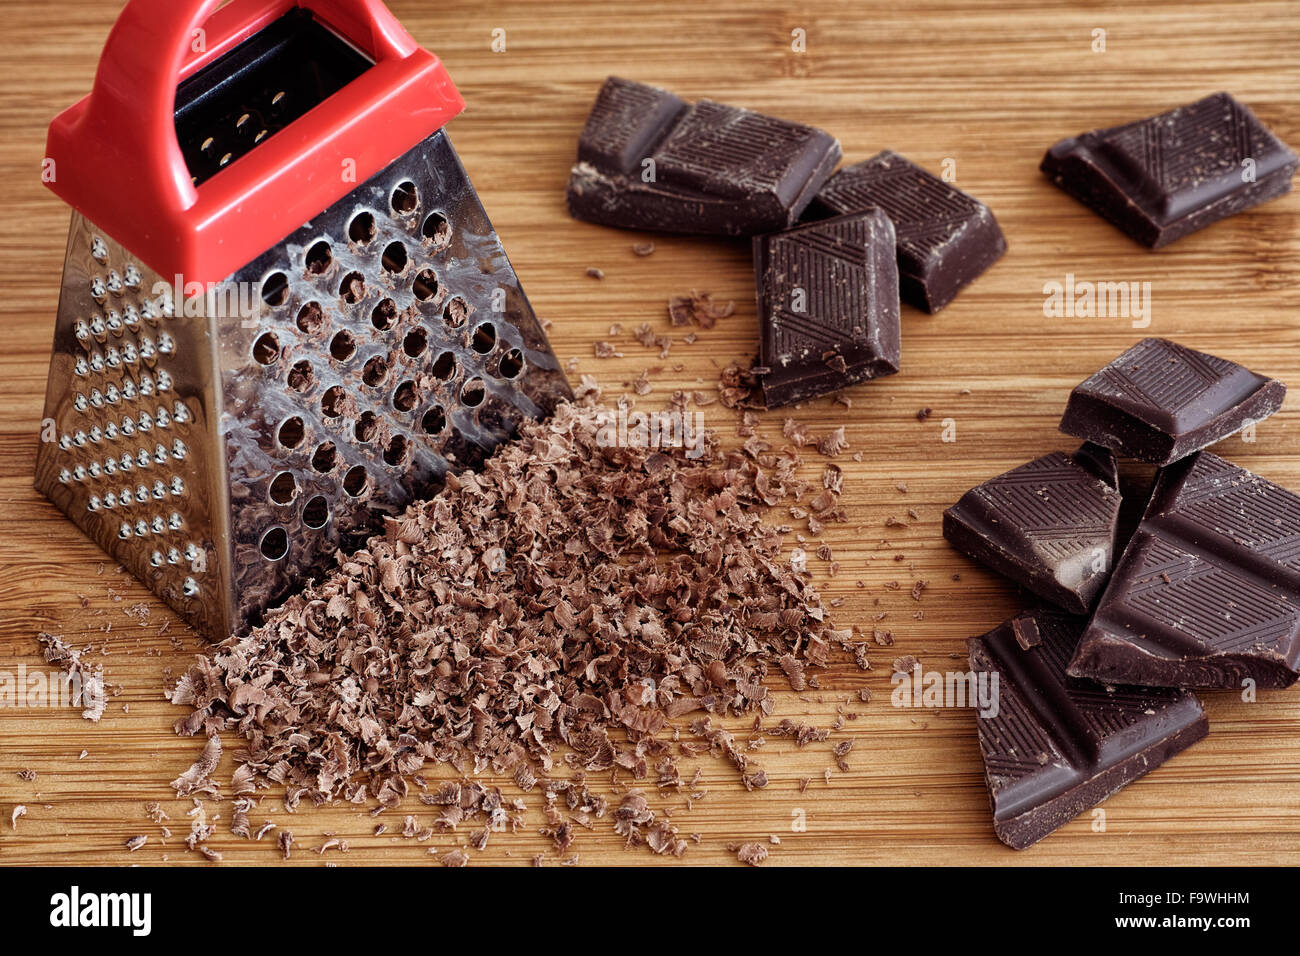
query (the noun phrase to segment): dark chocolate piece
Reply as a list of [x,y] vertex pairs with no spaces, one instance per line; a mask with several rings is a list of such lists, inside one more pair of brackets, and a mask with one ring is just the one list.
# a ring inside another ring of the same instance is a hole
[[1235,363],[1158,338],[1146,338],[1072,390],[1059,430],[1148,463],[1165,465],[1185,457],[1270,416],[1280,408],[1287,389],[1281,382],[1260,376]]
[[760,325],[761,384],[768,407],[786,405],[845,388],[860,381],[898,372],[900,355],[900,318],[893,228],[883,210],[875,210],[832,218],[754,239],[753,244]]
[[1213,223],[1288,192],[1298,164],[1297,156],[1257,119],[1250,110],[1227,93],[1218,93],[1196,102],[1147,119],[1064,139],[1049,149],[1040,166],[1055,184],[1146,246],[1157,248]]
[[1161,471],[1143,522],[1125,551],[1071,662],[1070,673],[1102,680],[1160,686],[1238,688],[1247,677],[1259,687],[1286,687],[1300,678],[1300,497],[1206,451]]
[[1160,688],[1115,687],[1069,677],[1064,669],[1085,621],[1053,611],[1039,610],[1021,616],[1031,618],[1040,642],[1027,649],[1018,644],[1014,622],[1007,622],[986,635],[968,640],[971,667],[977,682],[997,706],[979,711],[978,734],[997,837],[1013,849],[1025,849],[1207,735],[1208,723],[1199,700],[1189,692]]
[[840,170],[820,189],[809,209],[809,216],[836,215],[882,207],[893,222],[896,235],[901,298],[906,302],[928,313],[937,312],[1005,253],[1006,241],[989,207],[894,152],[884,151],[868,160]]
[[959,550],[1013,580],[1039,596],[1072,613],[1086,614],[1102,591],[1115,559],[1117,526],[1121,500],[1114,457],[1105,449],[1086,445],[1073,455],[1054,452],[985,482],[970,491],[943,514],[943,534]]
[[822,130],[702,99],[693,107],[665,90],[610,76],[602,88],[580,136],[577,164],[572,168],[567,194],[568,209],[574,218],[617,227],[712,235],[751,235],[783,229],[794,223],[840,160],[839,142]]

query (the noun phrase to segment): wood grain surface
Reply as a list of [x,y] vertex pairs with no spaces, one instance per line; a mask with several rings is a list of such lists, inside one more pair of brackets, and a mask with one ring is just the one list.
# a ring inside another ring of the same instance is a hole
[[[953,159],[959,185],[992,206],[1010,243],[1005,258],[935,318],[904,307],[902,374],[850,389],[851,409],[824,398],[794,413],[818,432],[842,425],[862,462],[841,456],[851,521],[824,534],[842,568],[834,579],[810,562],[841,626],[864,625],[884,611],[897,645],[875,650],[869,674],[839,657],[815,695],[775,688],[779,714],[829,725],[838,708],[859,713],[826,743],[803,749],[773,739],[757,754],[773,782],[749,794],[719,762],[703,760],[703,801],[665,798],[683,832],[702,835],[687,862],[734,862],[726,843],[779,836],[770,864],[1256,864],[1300,861],[1300,687],[1246,703],[1233,693],[1205,694],[1211,736],[1106,802],[1104,833],[1085,815],[1023,854],[994,839],[971,711],[891,708],[889,675],[895,655],[914,654],[930,669],[964,668],[964,639],[990,629],[1021,606],[1014,587],[952,552],[940,536],[940,511],[973,484],[1047,451],[1073,447],[1056,428],[1069,388],[1145,334],[1168,336],[1300,386],[1300,195],[1293,194],[1151,254],[1053,188],[1036,169],[1044,149],[1063,135],[1148,115],[1223,89],[1236,94],[1285,140],[1300,146],[1300,5],[1288,2],[1052,3],[1045,0],[660,4],[634,0],[535,3],[393,0],[391,6],[417,39],[441,55],[470,106],[448,129],[538,311],[551,320],[554,350],[615,395],[651,366],[654,408],[676,389],[713,389],[721,364],[754,354],[756,324],[748,243],[657,237],[653,256],[634,256],[631,245],[648,237],[571,221],[562,194],[578,131],[600,82],[610,72],[812,123],[839,136],[848,162],[891,147],[932,170]],[[189,807],[166,787],[197,755],[201,742],[175,737],[164,691],[200,646],[177,625],[164,607],[99,551],[30,487],[69,211],[39,183],[46,124],[89,88],[99,50],[120,5],[115,0],[4,0],[0,67],[0,671],[42,667],[37,631],[95,645],[113,696],[98,726],[67,709],[0,711],[0,863],[207,864],[181,846]],[[253,815],[294,831],[299,864],[425,864],[468,834],[441,834],[428,844],[375,835],[367,808],[341,806],[285,812],[272,792]],[[736,302],[736,314],[663,360],[625,336],[613,337],[626,357],[599,361],[592,350],[614,324],[667,331],[666,298],[693,288]],[[1137,331],[1127,318],[1044,319],[1043,283],[1077,278],[1152,283],[1151,326]],[[1300,414],[1293,399],[1248,442],[1235,438],[1216,449],[1266,477],[1300,490]],[[229,834],[230,801],[207,804],[224,864],[277,862],[271,839],[252,843]],[[663,862],[643,850],[626,852],[606,821],[574,845],[581,862],[641,866]],[[473,854],[473,863],[523,863],[551,847],[533,826]],[[164,845],[143,810],[160,800],[176,835]],[[832,772],[831,744],[852,736],[849,773]],[[705,421],[734,442],[734,415],[710,405]],[[349,842],[349,853],[312,854],[330,832]],[[229,738],[218,778],[228,781],[237,741]],[[902,530],[884,523],[911,507],[921,515]],[[779,435],[783,414],[763,415],[762,434]],[[122,843],[138,833],[150,840],[130,856]],[[806,30],[806,53],[791,51],[793,30]],[[505,29],[506,52],[490,50],[495,28]],[[930,582],[919,604],[908,593],[915,580]],[[1106,51],[1092,51],[1094,29],[1106,30]],[[957,441],[941,441],[943,420],[955,422]],[[143,624],[127,613],[141,603],[151,611]],[[529,824],[542,825],[535,794]],[[29,808],[11,829],[13,805]]]

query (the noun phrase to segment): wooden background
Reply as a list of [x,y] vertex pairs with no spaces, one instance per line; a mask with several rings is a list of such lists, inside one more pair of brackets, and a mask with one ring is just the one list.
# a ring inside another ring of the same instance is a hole
[[[1212,736],[1107,802],[1104,834],[1082,817],[1026,853],[1007,850],[993,837],[971,712],[893,709],[888,677],[895,654],[915,654],[930,669],[964,668],[964,638],[991,628],[1019,607],[1014,588],[950,551],[940,536],[940,511],[974,483],[1047,451],[1073,447],[1055,428],[1070,387],[1143,335],[1124,318],[1045,320],[1042,285],[1072,272],[1082,279],[1152,282],[1153,320],[1149,329],[1300,385],[1296,305],[1300,284],[1300,196],[1292,195],[1150,254],[1050,186],[1036,168],[1044,149],[1063,135],[1148,115],[1222,89],[1235,93],[1285,140],[1300,146],[1300,5],[1293,3],[1049,3],[1045,0],[663,4],[632,0],[554,3],[393,0],[392,7],[416,37],[443,57],[470,106],[448,129],[538,311],[553,321],[553,347],[615,394],[644,368],[655,365],[653,407],[677,388],[713,388],[720,363],[754,353],[756,327],[747,243],[658,237],[652,257],[636,258],[630,245],[646,237],[570,221],[562,195],[579,128],[599,83],[610,72],[816,124],[839,136],[848,162],[891,147],[933,170],[954,158],[958,184],[992,206],[1010,242],[1007,256],[936,318],[904,308],[903,373],[850,390],[851,410],[824,398],[796,414],[819,431],[843,424],[861,463],[842,456],[851,522],[825,534],[843,568],[834,580],[813,560],[827,598],[844,597],[836,621],[868,627],[882,610],[898,644],[875,651],[870,675],[840,660],[816,697],[779,692],[779,714],[830,724],[836,707],[865,683],[876,696],[830,743],[801,750],[773,740],[758,754],[773,781],[765,791],[745,794],[729,769],[705,759],[706,799],[673,815],[683,832],[703,835],[686,861],[725,863],[727,842],[781,836],[770,863],[994,864],[1105,863],[1252,864],[1300,860],[1300,687],[1245,704],[1232,694],[1206,694]],[[30,488],[68,213],[38,182],[47,122],[87,90],[116,0],[5,0],[0,60],[0,593],[0,670],[40,666],[38,630],[97,645],[113,697],[98,727],[67,711],[0,711],[0,863],[202,863],[180,845],[188,806],[165,786],[196,757],[201,742],[171,734],[179,711],[161,695],[199,645],[188,636],[179,652],[157,633],[170,614]],[[348,854],[297,852],[294,863],[431,863],[424,844],[372,834],[366,810],[344,806],[286,814],[273,793],[252,816],[288,827],[306,850],[333,833],[350,842]],[[736,314],[665,361],[623,336],[624,359],[595,360],[592,346],[616,323],[667,330],[666,298],[694,287],[737,302]],[[1300,418],[1294,399],[1248,443],[1233,438],[1218,450],[1265,476],[1300,490]],[[645,851],[625,851],[606,823],[574,845],[582,863],[638,865],[660,862]],[[228,834],[229,803],[210,804],[225,865],[278,861],[270,840],[250,844]],[[495,839],[472,863],[524,862],[550,846],[535,830]],[[851,770],[823,781],[832,742],[852,735]],[[142,806],[159,799],[176,835],[164,847]],[[712,405],[705,420],[734,441],[734,415]],[[912,506],[922,517],[903,531],[883,524]],[[150,837],[145,849],[128,857],[122,842],[136,833]],[[143,627],[124,612],[143,601],[153,612]],[[907,594],[915,579],[931,582],[919,606]],[[506,53],[489,50],[494,28],[506,29]],[[791,52],[793,29],[806,30],[807,53]],[[940,441],[942,419],[956,421],[957,442]],[[1092,52],[1093,29],[1107,30],[1105,53]],[[779,434],[781,414],[764,416],[763,434]],[[21,802],[30,812],[11,830],[8,815]],[[466,838],[464,832],[431,841],[443,850]],[[232,739],[217,777],[230,779]],[[797,810],[806,817],[806,832],[791,831]]]

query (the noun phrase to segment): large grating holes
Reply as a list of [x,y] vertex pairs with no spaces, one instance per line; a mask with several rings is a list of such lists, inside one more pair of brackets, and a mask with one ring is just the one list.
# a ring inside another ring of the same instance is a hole
[[365,363],[362,374],[362,379],[365,384],[376,388],[382,386],[387,377],[389,369],[386,359],[382,356],[374,356]]
[[432,241],[437,249],[449,244],[451,231],[450,226],[445,217],[436,211],[426,217],[422,226],[421,232],[424,238]]
[[398,311],[394,301],[390,298],[385,298],[376,306],[371,315],[372,326],[381,331],[385,331],[391,328],[395,323],[398,315]]
[[497,333],[494,325],[490,322],[482,324],[475,328],[471,340],[471,347],[480,354],[488,354],[495,348],[497,341]]
[[412,181],[404,181],[397,186],[391,195],[391,204],[394,211],[400,215],[407,215],[415,211],[419,203],[418,189]]
[[393,435],[385,448],[383,455],[385,462],[391,466],[400,466],[406,461],[409,451],[409,442],[403,435]]
[[325,319],[322,307],[318,302],[313,301],[305,304],[299,312],[296,321],[298,329],[308,335],[316,334],[322,329],[325,323]]
[[486,396],[485,386],[481,379],[475,378],[467,381],[461,389],[461,403],[467,407],[474,408],[482,404]]
[[416,275],[412,289],[414,295],[422,301],[427,301],[435,297],[438,293],[439,285],[437,277],[433,270],[426,268]]
[[325,526],[328,522],[330,516],[328,502],[324,496],[316,495],[305,503],[302,513],[303,524],[310,529],[317,530]]
[[326,417],[337,418],[342,414],[347,398],[347,392],[340,386],[333,386],[326,390],[321,400],[321,411]]
[[312,466],[315,471],[324,474],[333,471],[337,463],[337,450],[334,443],[327,441],[322,444],[315,450],[312,460]]
[[354,430],[355,437],[359,442],[368,443],[373,441],[378,429],[378,418],[373,412],[366,411],[358,418]]
[[266,532],[260,543],[260,550],[263,557],[269,561],[277,561],[282,559],[288,554],[289,542],[287,531],[281,527],[274,527]]
[[408,412],[414,409],[419,402],[418,391],[413,381],[404,381],[398,386],[393,395],[392,401],[395,408],[400,411]]
[[302,418],[296,416],[286,419],[280,426],[277,437],[278,443],[283,447],[289,449],[299,447],[305,436],[305,426]]
[[289,296],[289,279],[285,273],[277,271],[267,276],[262,285],[261,294],[263,300],[268,306],[275,307],[284,305]]
[[254,342],[252,350],[252,357],[259,364],[267,366],[275,363],[280,353],[279,339],[273,333],[268,331],[259,336]]
[[522,373],[524,366],[524,355],[519,349],[512,349],[502,356],[498,368],[499,376],[508,379],[515,379]]
[[328,270],[333,260],[331,245],[326,241],[322,240],[314,244],[307,252],[305,262],[307,272],[312,275],[322,275]]
[[288,471],[283,471],[276,475],[269,486],[269,496],[272,502],[282,505],[292,502],[297,495],[298,490],[296,481],[292,473]]
[[382,266],[388,272],[395,275],[402,273],[407,267],[409,260],[405,245],[399,241],[394,241],[385,248],[381,257]]
[[348,228],[349,239],[363,246],[373,240],[377,232],[374,215],[368,212],[363,212],[356,215],[351,221]]
[[444,381],[450,380],[455,375],[456,367],[456,361],[454,355],[450,352],[443,352],[437,358],[430,369],[430,374],[439,380]]
[[345,362],[355,354],[356,348],[355,339],[351,332],[345,329],[335,334],[330,344],[330,352],[332,357],[339,362]]
[[422,354],[428,348],[428,333],[422,328],[414,328],[404,336],[403,347],[406,354],[413,358]]
[[301,360],[292,366],[287,378],[287,383],[289,387],[298,392],[304,392],[310,389],[314,383],[314,371],[309,361]]
[[436,435],[441,433],[445,429],[447,422],[446,415],[442,408],[436,406],[426,411],[421,420],[421,428],[427,434]]
[[465,300],[458,296],[453,296],[446,304],[443,311],[444,322],[450,328],[459,328],[464,325],[470,311],[469,307]]
[[365,490],[368,480],[368,475],[364,466],[358,465],[348,470],[343,479],[343,487],[345,492],[353,497],[359,497]]

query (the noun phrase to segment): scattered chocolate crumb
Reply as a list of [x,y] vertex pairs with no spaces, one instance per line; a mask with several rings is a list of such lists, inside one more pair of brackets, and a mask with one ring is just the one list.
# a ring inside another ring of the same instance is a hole
[[125,841],[125,846],[128,852],[134,852],[140,849],[146,845],[148,839],[146,835],[137,835],[131,837]]
[[733,852],[739,861],[748,865],[757,866],[763,863],[768,858],[768,850],[764,845],[757,843],[746,843],[737,845],[731,845],[727,848]]
[[623,353],[617,350],[614,345],[606,341],[599,341],[594,344],[594,353],[596,358],[601,359],[605,359],[617,357],[623,357]]
[[16,830],[16,823],[19,818],[28,814],[28,808],[22,804],[18,804],[13,809],[11,815],[11,829]]
[[926,421],[932,414],[932,409],[929,407],[924,407],[916,412],[916,419],[920,422]]
[[592,266],[587,268],[586,273],[587,276],[594,279],[599,280],[604,279],[604,272],[600,268]]
[[632,251],[638,256],[643,257],[651,255],[655,250],[655,244],[651,241],[647,241],[633,244]]
[[278,847],[282,853],[284,860],[289,860],[291,855],[291,848],[294,842],[294,838],[292,832],[287,830],[281,830],[277,842]]
[[211,774],[218,765],[222,751],[220,739],[215,734],[209,737],[198,759],[180,776],[171,782],[170,786],[175,790],[178,796],[188,795],[198,790],[205,789]]
[[920,662],[915,656],[907,655],[895,659],[893,663],[893,673],[912,674],[914,670],[920,667]]
[[[468,866],[469,858],[462,850],[458,848],[450,851],[444,854],[440,857],[440,862],[444,867],[457,868]],[[430,848],[429,852],[434,855],[438,852],[436,848]]]

